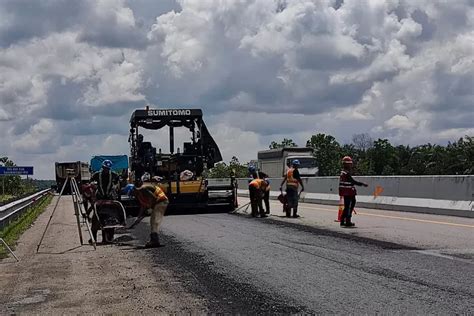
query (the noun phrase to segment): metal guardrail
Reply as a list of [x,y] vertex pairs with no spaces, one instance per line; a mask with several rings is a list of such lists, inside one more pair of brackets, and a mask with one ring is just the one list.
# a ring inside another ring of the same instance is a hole
[[52,189],[45,189],[22,199],[17,200],[9,204],[0,207],[0,230],[1,230],[8,226],[12,222],[20,218],[24,214],[31,209],[31,207],[40,202]]
[[[0,207],[7,205],[21,199],[28,197],[32,193],[26,193],[28,194],[23,194],[19,196],[14,196],[6,200],[0,201]],[[39,192],[40,191],[36,191],[35,193]]]

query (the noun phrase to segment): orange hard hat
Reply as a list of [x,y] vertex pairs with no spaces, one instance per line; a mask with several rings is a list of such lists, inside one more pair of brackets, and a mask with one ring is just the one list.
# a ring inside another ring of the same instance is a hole
[[346,156],[342,158],[342,162],[345,164],[352,164],[353,162],[352,158],[350,156]]

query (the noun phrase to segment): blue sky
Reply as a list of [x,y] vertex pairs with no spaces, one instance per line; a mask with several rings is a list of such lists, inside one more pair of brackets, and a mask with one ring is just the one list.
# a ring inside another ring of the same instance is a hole
[[[474,135],[474,5],[472,0],[437,1],[373,0],[220,0],[144,0],[26,1],[6,0],[0,2],[0,110],[1,156],[8,156],[20,165],[34,165],[37,178],[52,178],[54,161],[89,160],[92,155],[128,153],[128,121],[133,110],[148,105],[158,108],[202,108],[209,128],[227,161],[234,155],[244,162],[255,158],[258,150],[265,149],[272,140],[292,138],[302,146],[312,134],[320,132],[332,134],[341,142],[350,142],[353,134],[368,133],[374,138],[386,138],[397,144],[443,143],[467,135]],[[152,140],[166,149],[166,134]]]

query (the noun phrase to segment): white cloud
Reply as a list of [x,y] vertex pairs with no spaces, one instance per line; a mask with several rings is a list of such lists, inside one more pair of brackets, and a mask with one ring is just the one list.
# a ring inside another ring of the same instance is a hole
[[[393,0],[389,1],[281,0],[182,0],[178,1],[128,0],[92,0],[67,2],[50,0],[26,5],[21,2],[9,1],[0,3],[0,131],[4,136],[0,141],[0,146],[13,160],[44,161],[53,162],[60,159],[90,159],[91,153],[128,152],[128,120],[132,110],[148,102],[163,107],[203,107],[206,120],[226,159],[236,154],[243,162],[255,158],[255,152],[266,147],[271,140],[292,138],[302,145],[315,132],[328,132],[342,142],[350,140],[352,134],[370,131],[374,138],[388,137],[391,141],[401,143],[444,142],[472,133],[474,94],[474,9],[470,1]],[[50,169],[43,168],[44,176],[52,177]],[[167,141],[160,141],[159,145],[167,149]]]
[[392,129],[409,129],[414,127],[415,126],[414,122],[410,121],[408,117],[403,115],[396,115],[384,122],[384,124],[387,128]]
[[36,154],[41,154],[54,152],[57,150],[57,146],[60,145],[59,141],[58,132],[52,120],[42,119],[39,122],[31,126],[29,130],[13,142],[13,147],[23,153]]
[[[256,153],[263,148],[267,147],[260,142],[260,138],[258,134],[253,132],[244,130],[239,128],[232,127],[222,123],[209,127],[209,128],[214,138],[220,149],[225,162],[229,162],[233,155],[238,157],[240,162],[244,163],[256,159]],[[242,149],[236,153],[236,148]]]

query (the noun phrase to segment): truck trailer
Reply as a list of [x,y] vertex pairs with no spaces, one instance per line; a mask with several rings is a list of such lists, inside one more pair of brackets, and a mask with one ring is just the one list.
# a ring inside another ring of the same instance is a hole
[[292,161],[296,159],[300,161],[299,172],[302,177],[313,177],[318,176],[319,169],[316,160],[313,155],[313,151],[311,148],[303,147],[285,147],[281,148],[259,151],[257,156],[258,160],[257,162],[259,170],[265,173],[270,177],[277,178],[285,176],[286,172],[290,166]]
[[[55,162],[55,168],[56,182],[58,193],[63,188],[64,183],[68,178],[68,176],[73,176],[76,180],[80,189],[82,184],[90,181],[91,176],[88,163],[79,161],[73,162]],[[71,192],[69,183],[64,189],[63,194],[70,194]]]

